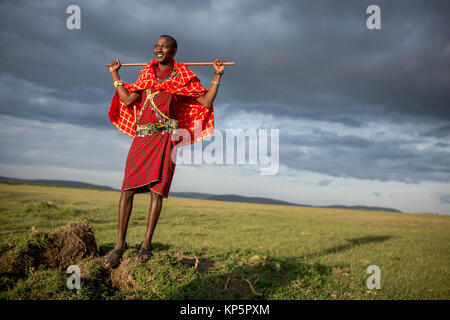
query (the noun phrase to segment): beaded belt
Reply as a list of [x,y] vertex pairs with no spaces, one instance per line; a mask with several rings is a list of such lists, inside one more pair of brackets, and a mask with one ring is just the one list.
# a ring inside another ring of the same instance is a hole
[[160,132],[164,133],[163,134],[172,132],[175,134],[178,127],[178,120],[170,118],[165,115],[158,109],[153,100],[153,98],[161,91],[157,91],[152,94],[150,89],[147,89],[147,98],[142,109],[141,109],[138,120],[140,119],[145,108],[150,104],[152,107],[159,121],[155,123],[153,123],[142,125],[136,124],[136,136],[142,137]]
[[167,121],[160,120],[159,122],[147,124],[145,125],[137,125],[136,132],[136,136],[141,137],[154,134],[160,132],[164,133],[163,134],[172,132],[172,131],[177,129],[178,125],[178,121],[174,119],[171,119]]

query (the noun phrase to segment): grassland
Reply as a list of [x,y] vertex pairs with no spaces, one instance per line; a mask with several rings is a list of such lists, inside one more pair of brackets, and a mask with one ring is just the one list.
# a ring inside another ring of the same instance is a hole
[[[450,299],[450,257],[450,216],[300,207],[210,201],[178,198],[164,199],[164,204],[153,242],[156,249],[153,258],[145,264],[135,263],[133,258],[145,233],[149,196],[142,194],[136,196],[127,236],[128,250],[113,282],[101,265],[102,258],[98,257],[82,264],[82,289],[77,291],[66,289],[67,276],[64,272],[42,268],[30,269],[24,275],[14,276],[4,273],[0,275],[0,298],[5,299]],[[88,189],[0,183],[1,254],[5,255],[29,237],[31,229],[49,233],[59,227],[83,220],[87,221],[92,228],[103,251],[111,249],[115,242],[119,192]],[[377,264],[381,269],[381,290],[366,288],[366,267]]]

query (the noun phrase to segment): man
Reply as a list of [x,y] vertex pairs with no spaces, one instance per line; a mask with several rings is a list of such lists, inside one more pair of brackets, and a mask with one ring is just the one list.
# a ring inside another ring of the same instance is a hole
[[[151,199],[148,216],[147,231],[136,259],[144,263],[151,258],[152,250],[151,241],[161,211],[163,199],[168,197],[170,187],[175,167],[171,154],[176,145],[172,138],[173,130],[184,129],[191,134],[191,143],[201,140],[212,135],[214,126],[213,105],[224,69],[223,60],[216,59],[213,64],[215,70],[211,87],[207,90],[201,85],[197,76],[183,64],[175,62],[174,57],[177,52],[177,42],[172,36],[162,35],[157,40],[153,51],[155,58],[142,70],[135,84],[124,84],[119,76],[120,60],[115,60],[108,64],[114,84],[117,89],[109,110],[109,119],[121,131],[134,138],[128,154],[121,194],[119,203],[118,234],[116,245],[105,261],[105,267],[113,268],[119,264],[123,252],[129,218],[131,214],[134,194],[149,191]],[[202,123],[200,134],[194,134],[194,128],[197,123]]]

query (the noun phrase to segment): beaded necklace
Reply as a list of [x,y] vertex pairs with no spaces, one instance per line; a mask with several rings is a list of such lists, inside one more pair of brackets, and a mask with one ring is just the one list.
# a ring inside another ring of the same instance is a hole
[[154,68],[154,72],[156,80],[159,82],[164,82],[169,80],[175,77],[178,73],[178,72],[175,68],[169,76],[165,78],[159,79],[156,74],[156,65]]

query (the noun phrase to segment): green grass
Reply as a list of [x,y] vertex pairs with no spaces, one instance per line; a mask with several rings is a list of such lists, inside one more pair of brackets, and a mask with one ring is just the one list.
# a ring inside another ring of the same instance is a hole
[[[0,298],[7,299],[431,299],[449,299],[450,233],[450,217],[428,214],[417,214],[252,204],[173,198],[165,200],[153,241],[156,250],[152,259],[143,266],[132,261],[145,234],[149,195],[136,195],[127,237],[128,246],[120,275],[125,274],[128,278],[110,282],[109,274],[103,269],[100,257],[82,265],[82,289],[73,291],[66,288],[67,274],[54,270],[32,269],[21,275],[0,274]],[[91,225],[101,246],[108,249],[114,245],[117,231],[117,207],[120,193],[116,191],[0,183],[0,251],[4,257],[12,252],[10,248],[23,246],[33,227],[42,232],[50,232],[69,223],[85,220]],[[381,290],[368,290],[366,286],[366,267],[374,264],[381,268]],[[198,268],[194,267],[196,257],[199,261]]]

